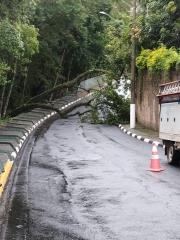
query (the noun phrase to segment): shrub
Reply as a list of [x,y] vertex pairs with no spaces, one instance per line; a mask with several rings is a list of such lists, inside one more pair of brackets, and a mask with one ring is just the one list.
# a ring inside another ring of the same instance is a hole
[[[92,120],[92,122],[96,123],[117,124],[124,122],[129,122],[129,114],[130,108],[129,110],[130,104],[129,99],[125,99],[125,97],[121,96],[120,97],[116,91],[116,90],[112,84],[113,83],[109,83],[107,87],[103,89],[96,91],[95,95],[95,99],[93,103],[93,108],[91,116]],[[95,119],[92,117],[95,116]]]
[[171,69],[169,68],[175,67],[179,61],[180,55],[176,49],[172,47],[172,48],[167,49],[163,44],[162,46],[156,49],[152,50],[146,49],[142,50],[139,56],[137,57],[136,62],[137,67],[141,70],[143,69],[147,69],[150,71],[167,71]]

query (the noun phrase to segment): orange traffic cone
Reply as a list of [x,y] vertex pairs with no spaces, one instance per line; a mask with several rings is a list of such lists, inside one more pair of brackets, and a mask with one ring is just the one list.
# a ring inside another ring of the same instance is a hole
[[153,144],[152,151],[152,157],[150,161],[150,168],[147,170],[154,172],[159,172],[164,170],[166,169],[161,168],[160,163],[160,161],[158,153],[156,144]]

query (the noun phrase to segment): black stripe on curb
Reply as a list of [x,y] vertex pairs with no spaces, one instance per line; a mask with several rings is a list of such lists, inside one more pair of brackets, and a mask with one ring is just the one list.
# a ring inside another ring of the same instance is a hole
[[126,129],[120,124],[119,127],[123,132],[132,137],[144,142],[151,144],[157,144],[155,145],[163,148],[164,148],[164,145],[161,143],[157,141],[153,141],[152,139],[145,138],[141,136],[131,132]]

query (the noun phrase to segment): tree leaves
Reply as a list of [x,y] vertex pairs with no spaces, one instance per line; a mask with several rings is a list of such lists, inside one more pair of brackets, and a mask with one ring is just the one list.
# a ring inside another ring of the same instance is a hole
[[19,24],[17,25],[17,29],[19,30],[21,37],[22,40],[24,45],[24,56],[22,57],[30,58],[39,51],[38,31],[38,29],[33,25],[29,25],[25,23],[26,24]]
[[[1,55],[5,61],[6,59],[7,61],[7,62],[11,60],[11,58],[19,59],[23,54],[24,50],[24,44],[21,38],[20,32],[16,29],[14,25],[13,25],[7,20],[2,20],[0,23],[0,47]],[[7,57],[8,55],[8,59]]]
[[164,46],[162,44],[162,46],[156,49],[152,50],[146,49],[141,51],[141,54],[137,57],[136,62],[137,67],[142,70],[143,69],[147,69],[154,72],[159,71],[168,71],[171,69],[169,68],[175,67],[178,63],[180,59],[180,55],[175,48],[172,48],[168,49]]
[[180,28],[178,27],[180,23],[180,4],[179,0],[170,1],[168,0],[149,0],[145,2],[147,3],[142,4],[143,9],[143,13],[140,15],[139,20],[139,25],[141,29],[141,32],[139,41],[139,45],[144,48],[148,48],[153,49],[151,48],[157,47],[162,43],[169,47],[173,46],[177,48],[180,47]]
[[0,86],[2,86],[6,84],[7,82],[7,74],[10,69],[7,64],[6,64],[2,62],[0,62]]

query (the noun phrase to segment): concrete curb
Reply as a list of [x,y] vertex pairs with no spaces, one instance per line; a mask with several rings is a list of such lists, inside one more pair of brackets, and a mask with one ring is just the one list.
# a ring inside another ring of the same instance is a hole
[[[1,153],[4,157],[5,156],[2,160],[1,155],[0,158],[1,167],[0,176],[0,199],[2,195],[8,182],[9,177],[14,163],[20,150],[21,150],[26,140],[29,138],[30,134],[42,124],[52,117],[57,114],[55,111],[48,110],[44,110],[44,112],[41,108],[39,111],[35,112],[32,111],[24,114],[19,115],[10,122],[9,123],[9,128],[8,126],[4,128],[0,129],[0,135],[3,139],[4,140],[0,140],[0,155]],[[94,93],[90,93],[83,97],[77,98],[73,101],[68,102],[68,101],[63,100],[66,102],[63,106],[58,107],[59,110],[64,110],[84,100],[90,99],[93,94]],[[57,99],[57,103],[58,105],[58,101]]]
[[161,143],[157,141],[153,141],[152,139],[146,138],[143,137],[134,133],[133,133],[126,129],[120,124],[119,127],[123,132],[130,136],[146,143],[151,144],[155,144],[157,146],[164,148],[164,145]]

